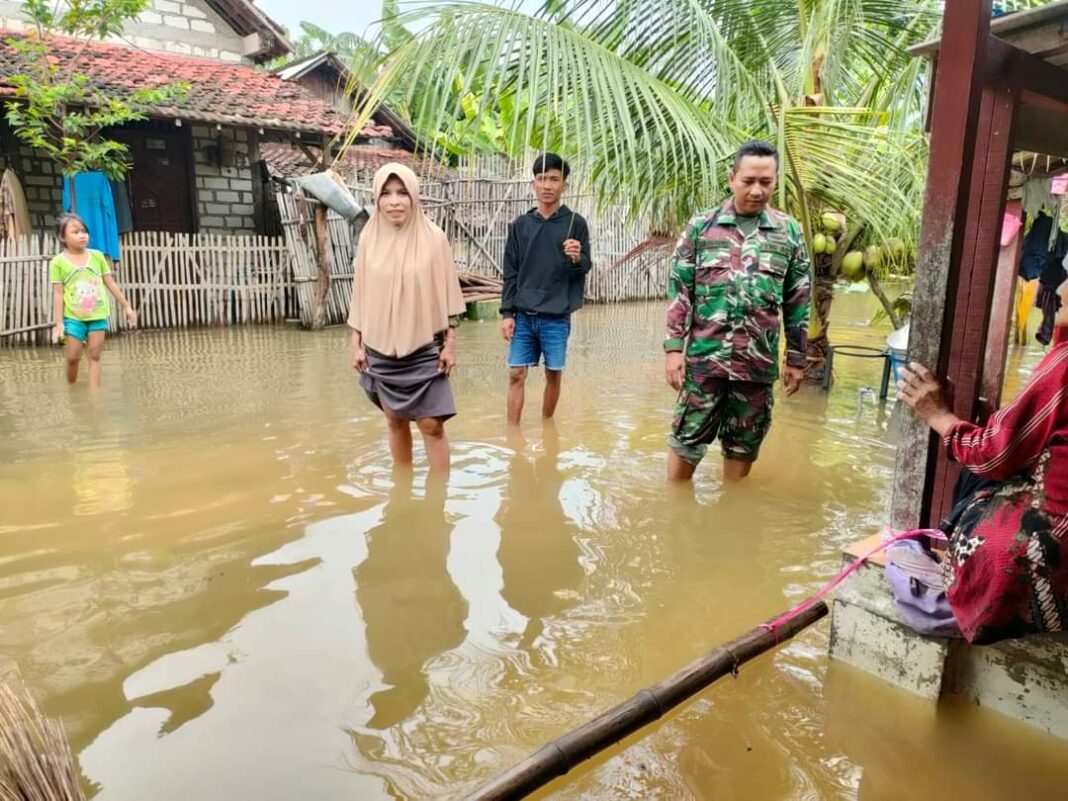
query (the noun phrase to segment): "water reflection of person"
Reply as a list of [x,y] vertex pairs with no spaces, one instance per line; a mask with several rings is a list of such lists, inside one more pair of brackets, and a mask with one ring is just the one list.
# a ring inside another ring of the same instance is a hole
[[374,693],[369,700],[375,712],[366,727],[373,729],[386,729],[410,717],[429,694],[429,686],[423,667],[433,658],[459,645],[464,640],[467,603],[449,576],[447,565],[451,528],[445,517],[446,482],[442,478],[429,477],[424,499],[413,499],[411,471],[395,470],[393,488],[383,511],[381,523],[367,533],[367,558],[355,569],[356,597],[365,623],[368,654],[390,688]]
[[555,424],[546,420],[543,435],[543,452],[532,461],[527,458],[523,441],[516,434],[514,455],[509,465],[509,481],[496,519],[500,527],[501,537],[497,557],[503,573],[502,597],[514,609],[529,619],[521,641],[528,648],[541,633],[546,619],[563,611],[571,604],[564,592],[578,588],[584,574],[578,559],[580,552],[574,536],[574,528],[563,511],[560,496],[563,479],[558,467],[559,437]]

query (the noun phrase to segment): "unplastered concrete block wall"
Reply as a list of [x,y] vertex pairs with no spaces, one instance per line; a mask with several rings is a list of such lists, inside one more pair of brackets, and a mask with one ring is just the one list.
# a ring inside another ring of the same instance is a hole
[[[114,37],[117,44],[127,43],[146,50],[207,58],[234,63],[252,63],[243,57],[243,37],[236,32],[203,0],[152,0],[150,7],[135,21],[126,25],[122,37]],[[18,0],[0,0],[0,24],[5,30],[20,31],[28,27],[22,14],[22,3]]]
[[253,165],[257,159],[255,133],[245,129],[197,125],[192,127],[195,171],[195,189],[200,231],[210,233],[256,233],[256,224],[253,179]]
[[127,25],[125,30],[126,38],[137,46],[148,50],[209,58],[231,63],[252,62],[243,58],[243,39],[203,0],[152,0],[150,9],[143,12],[138,21]]
[[35,231],[51,231],[61,210],[62,202],[62,176],[47,155],[15,140],[13,136],[4,135],[2,139],[4,143],[4,154],[0,162],[0,170],[10,167],[16,172],[22,184],[31,218],[31,223]]

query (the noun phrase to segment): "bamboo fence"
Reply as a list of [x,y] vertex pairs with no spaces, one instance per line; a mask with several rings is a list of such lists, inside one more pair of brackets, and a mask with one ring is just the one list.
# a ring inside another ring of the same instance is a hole
[[[253,235],[175,234],[156,232],[140,232],[126,236],[123,245],[123,258],[120,270],[120,284],[139,317],[139,326],[147,328],[178,328],[280,322],[286,318],[286,294],[290,281],[287,251],[280,239]],[[117,331],[126,327],[125,320],[113,304],[111,327]]]
[[[139,328],[177,328],[279,322],[294,312],[289,253],[282,239],[273,237],[137,232],[122,236],[122,259],[115,269],[116,279],[138,315]],[[0,344],[40,344],[47,342],[53,322],[52,290],[49,281],[49,263],[57,249],[53,239],[38,236],[0,242]],[[127,322],[113,302],[110,330],[124,330]]]
[[[280,192],[277,197],[284,239],[291,261],[299,317],[304,328],[314,328],[319,286],[319,263],[315,229],[315,216],[318,203],[299,194]],[[327,241],[329,248],[329,286],[326,290],[323,307],[325,324],[339,324],[347,318],[352,289],[355,243],[362,228],[362,219],[351,224],[335,212],[326,210]]]
[[54,245],[40,236],[33,236],[15,240],[0,240],[0,344],[29,343],[46,340],[53,323],[52,293],[48,273],[48,264],[54,252]]
[[[528,180],[489,178],[430,181],[424,187],[428,210],[452,241],[458,271],[501,279],[504,250],[509,226],[516,217],[528,211],[534,205]],[[564,197],[566,205],[586,219],[589,227],[594,268],[586,279],[586,300],[597,303],[609,303],[663,298],[667,288],[668,253],[664,247],[651,248],[632,259],[623,259],[648,238],[648,223],[643,220],[629,220],[622,207],[598,207],[592,194],[579,190]]]

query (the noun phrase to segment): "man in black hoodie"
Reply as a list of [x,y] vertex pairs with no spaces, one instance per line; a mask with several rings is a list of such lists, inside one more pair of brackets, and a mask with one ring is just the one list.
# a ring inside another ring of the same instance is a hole
[[524,402],[524,390],[528,369],[545,357],[546,379],[542,410],[542,418],[552,418],[559,400],[572,312],[582,307],[586,274],[591,270],[588,227],[585,219],[560,203],[571,168],[556,154],[546,153],[533,164],[533,189],[538,206],[516,218],[510,227],[504,256],[501,333],[509,344],[509,381],[507,411],[509,425],[519,425]]

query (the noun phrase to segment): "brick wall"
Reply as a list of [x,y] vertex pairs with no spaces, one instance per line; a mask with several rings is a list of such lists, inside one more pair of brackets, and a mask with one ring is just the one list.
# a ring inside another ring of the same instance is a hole
[[[255,135],[248,130],[228,128],[217,129],[209,126],[193,126],[192,130],[195,168],[196,199],[201,231],[211,233],[256,233],[256,222],[252,166],[257,159]],[[232,152],[232,161],[228,166],[217,163],[219,150]]]

